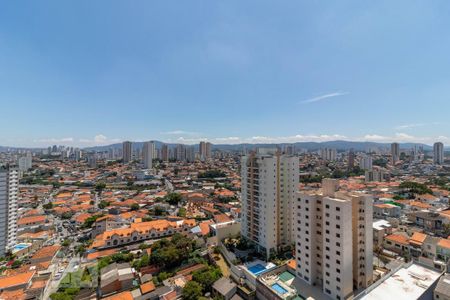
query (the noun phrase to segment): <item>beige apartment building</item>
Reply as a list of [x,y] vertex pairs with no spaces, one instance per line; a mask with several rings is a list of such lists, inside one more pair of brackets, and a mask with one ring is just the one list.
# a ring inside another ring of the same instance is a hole
[[353,192],[339,191],[338,180],[324,179],[321,190],[304,191],[298,192],[295,211],[297,276],[310,285],[320,286],[325,294],[334,299],[346,299],[351,297],[354,293],[367,287],[372,283],[373,271],[372,206],[372,197],[366,194]]
[[293,225],[295,200],[299,182],[299,157],[288,155],[283,155],[275,149],[259,149],[257,153],[254,152],[241,158],[241,181],[242,207],[241,232],[244,237],[256,244],[260,251],[266,253],[267,257],[285,247],[290,246],[294,243],[294,230]]

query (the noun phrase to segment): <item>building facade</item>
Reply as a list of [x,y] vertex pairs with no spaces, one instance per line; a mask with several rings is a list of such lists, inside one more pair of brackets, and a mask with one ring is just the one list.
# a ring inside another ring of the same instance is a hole
[[444,147],[443,143],[439,142],[438,142],[434,144],[433,151],[434,154],[433,159],[434,163],[440,165],[444,163]]
[[322,190],[306,191],[298,192],[295,211],[297,277],[311,285],[322,286],[323,293],[334,299],[346,299],[352,296],[354,292],[368,287],[372,282],[373,239],[372,224],[372,199],[368,194],[344,192],[338,191],[338,180],[325,179],[322,184]]
[[391,146],[391,150],[392,164],[395,164],[399,161],[400,157],[400,144],[398,143],[392,143]]
[[200,159],[202,160],[206,160],[211,158],[211,150],[212,146],[211,143],[202,141],[199,145],[199,149]]
[[242,221],[241,231],[242,235],[256,245],[261,252],[265,252],[267,256],[286,246],[290,246],[293,242],[294,231],[293,230],[293,207],[295,200],[295,194],[297,190],[299,182],[299,158],[295,156],[283,155],[275,150],[261,149],[256,153],[252,153],[246,156],[242,157],[241,164],[242,187],[241,191],[242,195]]
[[128,141],[124,141],[126,142],[123,142],[122,155],[123,163],[130,163],[132,160],[132,142]]
[[166,162],[169,161],[169,149],[167,144],[163,144],[161,150],[161,160]]
[[19,177],[17,168],[7,167],[0,167],[0,256],[2,256],[16,244],[17,240],[17,224],[18,202],[18,183]]
[[142,152],[143,162],[144,168],[148,169],[152,169],[152,162],[155,157],[156,159],[156,150],[155,143],[152,141],[148,141],[150,142],[144,142],[143,147],[143,154]]

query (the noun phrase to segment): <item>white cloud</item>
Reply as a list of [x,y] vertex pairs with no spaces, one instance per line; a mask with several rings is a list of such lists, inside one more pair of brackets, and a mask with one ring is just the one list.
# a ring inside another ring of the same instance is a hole
[[222,138],[215,138],[215,141],[219,142],[228,143],[239,142],[241,139],[238,137],[226,137]]
[[87,146],[106,145],[120,142],[122,140],[116,138],[112,139],[107,138],[104,134],[98,134],[91,139],[87,138],[82,138],[76,139],[72,137],[58,138],[46,138],[35,140],[33,141],[35,145],[42,146],[47,146],[51,144],[63,145],[68,146]]
[[252,143],[285,143],[306,142],[321,142],[337,140],[347,139],[347,137],[342,135],[337,134],[329,135],[302,135],[298,134],[293,136],[270,137],[264,136],[258,136],[252,137],[245,142]]
[[389,138],[384,136],[373,134],[368,134],[363,137],[363,140],[368,141],[381,141],[386,140]]
[[107,141],[107,137],[105,135],[99,134],[94,137],[94,141],[97,143],[105,143],[103,142]]
[[194,132],[181,130],[172,130],[174,131],[161,132],[162,135],[179,135],[177,136],[184,135],[196,135],[200,134],[198,132]]
[[64,138],[47,138],[35,140],[34,142],[42,144],[46,143],[61,144],[69,144],[74,142],[74,138],[70,137],[66,137]]
[[[434,136],[424,137],[414,136],[409,134],[403,133],[396,133],[392,136],[383,136],[375,134],[370,134],[366,135],[361,139],[364,141],[382,142],[387,143],[395,142],[410,143],[422,143],[430,145],[438,141],[445,142],[450,142],[450,138],[445,136],[441,136],[433,137]],[[359,138],[355,140],[360,140]]]
[[290,136],[255,136],[246,138],[236,137],[220,137],[216,138],[198,137],[179,137],[175,139],[168,139],[164,142],[172,143],[195,144],[201,141],[208,141],[214,144],[230,144],[253,143],[271,143],[275,144],[280,143],[311,142],[319,142],[349,139],[345,136],[337,134],[331,135],[298,135]]
[[326,94],[312,98],[301,101],[302,104],[312,103],[322,101],[331,98],[346,95],[350,93],[346,92],[338,91],[339,92],[335,92]]

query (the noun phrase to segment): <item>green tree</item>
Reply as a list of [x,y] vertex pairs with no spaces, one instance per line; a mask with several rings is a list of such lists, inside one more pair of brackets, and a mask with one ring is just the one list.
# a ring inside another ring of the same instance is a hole
[[65,293],[61,292],[57,292],[50,295],[50,299],[55,300],[73,300],[74,298],[74,297]]
[[133,212],[134,211],[139,210],[140,206],[139,208],[139,204],[135,203],[133,203],[130,208]]
[[188,259],[190,254],[194,249],[196,242],[178,233],[173,235],[171,240],[163,239],[156,242],[152,245],[152,251],[150,259],[152,263],[165,268],[170,269],[179,266],[184,261]]
[[79,245],[76,250],[77,253],[81,255],[83,255],[86,251],[86,249],[84,245]]
[[186,209],[184,208],[180,208],[178,212],[178,216],[180,217],[184,217],[182,218],[186,217]]
[[43,205],[43,207],[45,210],[49,210],[53,209],[53,203],[51,202],[48,203]]
[[184,300],[195,300],[199,299],[202,295],[202,286],[198,283],[194,281],[189,281],[185,286],[182,291],[182,295]]
[[409,192],[409,193],[421,195],[424,194],[431,194],[433,193],[431,189],[427,186],[424,184],[419,183],[410,181],[404,181],[406,182],[402,182],[399,187],[405,191],[405,192]]
[[95,221],[101,217],[103,217],[103,214],[98,214],[100,215],[94,215],[87,218],[85,220],[82,226],[80,227],[85,228],[91,228]]
[[110,202],[103,200],[98,204],[98,207],[101,209],[103,209],[109,206],[110,204]]
[[208,267],[208,268],[204,270],[200,270],[193,273],[193,280],[201,284],[203,288],[203,291],[206,291],[211,292],[213,283],[223,276],[219,268],[215,267]]
[[11,268],[15,269],[20,267],[22,265],[22,261],[20,260],[15,260],[11,266]]
[[95,187],[95,190],[100,193],[106,188],[106,183],[102,182],[98,182]]
[[226,177],[226,175],[223,171],[217,170],[208,170],[204,172],[198,174],[198,178],[206,179],[210,179]]
[[156,206],[154,209],[154,215],[157,216],[161,216],[165,214],[166,213],[165,209],[160,206]]
[[71,212],[64,212],[61,216],[62,219],[71,219],[73,215],[73,213]]
[[178,205],[178,204],[182,199],[182,198],[181,194],[177,193],[170,193],[164,197],[164,200],[171,205]]

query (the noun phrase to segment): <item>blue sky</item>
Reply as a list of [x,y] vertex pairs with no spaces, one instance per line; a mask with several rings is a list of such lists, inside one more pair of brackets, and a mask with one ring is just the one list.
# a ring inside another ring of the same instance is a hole
[[40,1],[3,1],[0,5],[0,145],[19,146],[43,146],[51,143],[82,146],[111,143],[126,139],[194,143],[204,138],[216,143],[322,141],[339,139],[381,141],[407,141],[431,143],[437,140],[450,143],[450,17],[450,2],[445,1],[184,1]]

